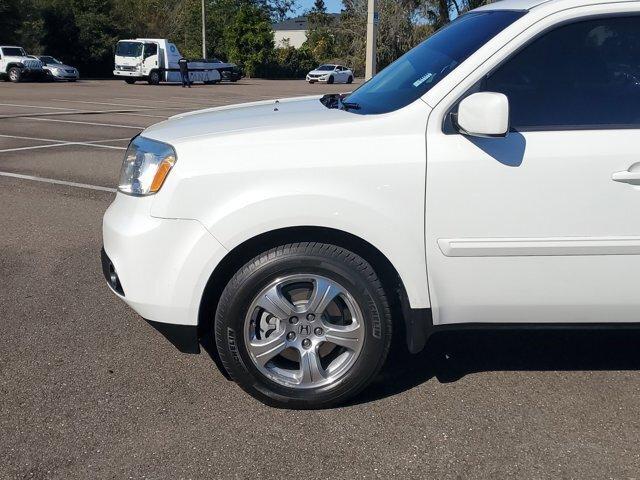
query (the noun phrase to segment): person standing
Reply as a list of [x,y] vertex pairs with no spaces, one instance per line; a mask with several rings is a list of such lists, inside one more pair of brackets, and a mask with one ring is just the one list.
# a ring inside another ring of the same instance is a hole
[[178,63],[180,71],[182,84],[183,89],[186,85],[189,88],[191,88],[191,82],[189,76],[189,72],[188,63],[187,59],[181,57]]

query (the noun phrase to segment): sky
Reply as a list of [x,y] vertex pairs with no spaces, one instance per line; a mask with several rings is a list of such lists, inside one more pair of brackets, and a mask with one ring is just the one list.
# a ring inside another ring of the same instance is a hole
[[[325,0],[326,7],[329,13],[337,13],[341,11],[342,7],[342,0]],[[313,6],[314,0],[297,0],[298,8],[295,15],[301,15],[305,12],[309,10]]]

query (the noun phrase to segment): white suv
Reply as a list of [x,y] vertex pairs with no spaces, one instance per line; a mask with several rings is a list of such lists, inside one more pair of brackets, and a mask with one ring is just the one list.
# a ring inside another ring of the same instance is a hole
[[133,140],[125,157],[118,195],[104,217],[104,270],[111,289],[186,352],[198,352],[200,339],[212,337],[226,372],[246,391],[270,405],[295,408],[314,408],[340,404],[366,387],[383,364],[393,335],[403,331],[410,352],[422,350],[430,333],[454,326],[629,324],[640,320],[640,1],[580,0],[504,0],[465,14],[415,48],[350,95],[262,102],[183,114],[149,128]]
[[45,77],[45,73],[42,62],[34,57],[28,56],[22,47],[12,46],[0,46],[0,76],[6,79],[16,83],[27,77],[37,79],[41,79]]

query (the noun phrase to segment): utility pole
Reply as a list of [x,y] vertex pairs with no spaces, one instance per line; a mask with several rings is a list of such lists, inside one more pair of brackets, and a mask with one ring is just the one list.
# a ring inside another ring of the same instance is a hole
[[203,59],[207,59],[206,52],[206,43],[205,12],[205,0],[202,0],[202,51]]
[[378,13],[377,10],[377,0],[368,0],[367,27],[366,65],[365,79],[368,80],[372,78],[376,73],[377,68],[376,64],[377,44]]

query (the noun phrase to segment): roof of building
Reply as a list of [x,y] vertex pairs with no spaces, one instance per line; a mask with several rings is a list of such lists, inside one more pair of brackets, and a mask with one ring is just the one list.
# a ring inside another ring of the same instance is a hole
[[[300,16],[293,18],[287,19],[281,22],[276,23],[271,26],[276,31],[307,30],[308,28],[308,16]],[[341,15],[338,13],[329,13],[328,15],[333,20],[337,19]]]

